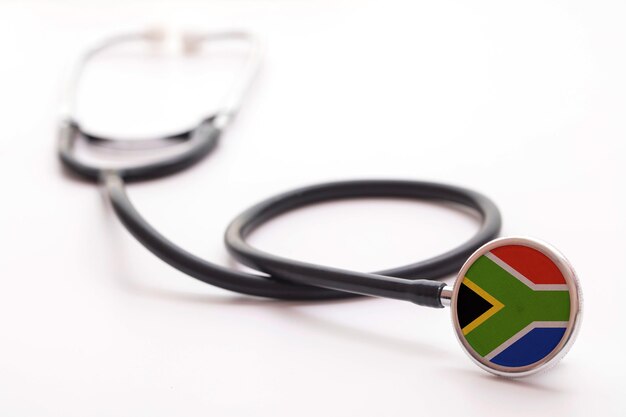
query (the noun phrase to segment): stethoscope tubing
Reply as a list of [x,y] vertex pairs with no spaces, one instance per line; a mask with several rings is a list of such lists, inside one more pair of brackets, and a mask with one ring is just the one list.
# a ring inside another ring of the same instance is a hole
[[[318,184],[293,190],[268,199],[248,209],[235,218],[228,227],[225,236],[225,243],[230,253],[241,263],[275,277],[294,282],[365,295],[404,300],[420,305],[441,308],[440,293],[445,284],[433,280],[444,278],[458,271],[465,261],[476,249],[497,236],[501,226],[501,218],[498,208],[488,197],[471,190],[442,183],[402,180],[355,180]],[[351,199],[355,198],[378,198],[411,199],[461,205],[477,212],[482,220],[478,231],[467,241],[447,252],[420,262],[368,274],[323,266],[280,257],[258,249],[249,244],[246,239],[254,230],[273,218],[292,210],[305,206],[329,201]]]
[[[186,251],[162,235],[143,218],[128,197],[123,176],[116,171],[103,173],[102,180],[108,197],[116,214],[130,233],[155,255],[173,267],[203,282],[228,290],[254,296],[287,300],[319,300],[345,298],[362,295],[399,299],[430,307],[442,307],[440,296],[445,283],[435,281],[456,272],[475,249],[498,235],[501,223],[500,213],[494,203],[483,195],[467,189],[429,182],[386,180],[367,180],[336,182],[306,187],[284,193],[260,203],[242,213],[229,226],[225,235],[226,246],[238,261],[259,271],[265,275],[248,273],[224,267],[205,260]],[[477,211],[483,219],[479,230],[472,238],[461,245],[441,255],[405,266],[369,273],[363,273],[291,260],[266,253],[249,245],[245,239],[256,228],[265,222],[288,211],[311,204],[340,199],[374,197],[407,198],[461,204]]]
[[227,290],[247,295],[285,300],[318,300],[347,298],[357,296],[355,294],[279,281],[266,276],[249,273],[228,268],[205,260],[185,250],[168,239],[147,222],[131,202],[126,192],[126,186],[121,176],[116,172],[105,173],[102,179],[106,195],[120,221],[135,238],[152,253],[171,266],[190,276],[208,284]]

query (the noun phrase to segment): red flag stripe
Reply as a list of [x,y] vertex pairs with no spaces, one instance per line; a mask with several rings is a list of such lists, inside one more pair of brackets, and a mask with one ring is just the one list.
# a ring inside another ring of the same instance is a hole
[[491,252],[511,267],[535,284],[566,284],[565,278],[555,263],[549,258],[538,250],[526,246],[516,245],[509,245],[492,249]]

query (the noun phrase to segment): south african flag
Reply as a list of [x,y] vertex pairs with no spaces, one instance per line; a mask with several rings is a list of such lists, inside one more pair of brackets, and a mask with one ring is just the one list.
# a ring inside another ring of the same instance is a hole
[[483,254],[467,269],[456,296],[456,312],[462,335],[479,356],[495,364],[506,367],[520,367],[533,364],[548,356],[559,344],[565,334],[570,318],[570,291],[563,273],[551,259],[539,250],[526,246],[514,244],[496,247]]

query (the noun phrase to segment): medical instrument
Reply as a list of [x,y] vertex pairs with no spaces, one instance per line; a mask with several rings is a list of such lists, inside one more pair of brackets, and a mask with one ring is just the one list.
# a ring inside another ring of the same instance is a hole
[[[497,239],[501,225],[500,211],[489,198],[472,190],[447,184],[406,180],[359,180],[313,185],[274,196],[248,209],[235,218],[225,232],[225,243],[230,253],[240,262],[259,272],[249,273],[223,267],[191,254],[162,235],[141,216],[126,194],[126,184],[172,175],[197,163],[214,150],[221,135],[233,120],[258,68],[261,57],[261,46],[255,37],[245,32],[183,33],[179,39],[187,53],[198,53],[204,43],[229,40],[247,43],[250,50],[238,82],[234,84],[220,108],[183,133],[145,140],[116,139],[93,134],[84,129],[76,116],[76,94],[82,69],[94,55],[107,48],[128,41],[163,42],[166,37],[159,31],[125,33],[105,40],[89,50],[79,61],[68,85],[59,132],[58,152],[63,165],[72,173],[94,183],[101,183],[116,214],[131,234],[149,250],[168,264],[201,281],[232,291],[255,296],[291,300],[313,300],[336,299],[365,295],[409,301],[418,305],[437,308],[450,307],[456,336],[471,359],[482,368],[497,375],[512,377],[529,375],[553,365],[565,354],[573,342],[580,324],[582,308],[581,290],[574,270],[565,258],[552,246],[534,239],[517,237]],[[267,221],[296,208],[326,201],[369,197],[413,199],[465,206],[478,214],[481,220],[480,228],[472,238],[443,254],[408,265],[371,273],[364,273],[301,262],[270,254],[253,247],[246,240],[250,233]],[[142,155],[156,149],[169,151],[146,162],[107,166],[88,163],[76,155],[76,145],[79,141],[93,148],[110,148],[130,156]],[[452,288],[438,280],[456,272],[457,278]]]

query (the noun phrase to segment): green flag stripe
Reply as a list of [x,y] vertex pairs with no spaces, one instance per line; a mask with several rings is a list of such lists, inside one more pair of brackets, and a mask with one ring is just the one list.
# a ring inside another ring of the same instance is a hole
[[522,295],[534,292],[529,287],[503,269],[485,255],[476,260],[466,273],[466,277],[486,291],[491,295],[506,305],[505,300],[510,300]]
[[485,356],[534,321],[569,321],[570,299],[568,291],[534,291],[499,266],[487,257],[481,256],[467,271],[466,276],[477,285],[504,304],[504,308],[474,329],[465,336],[468,342],[481,356]]

